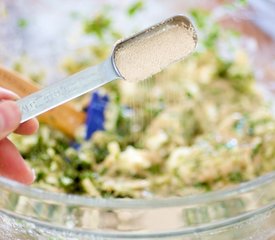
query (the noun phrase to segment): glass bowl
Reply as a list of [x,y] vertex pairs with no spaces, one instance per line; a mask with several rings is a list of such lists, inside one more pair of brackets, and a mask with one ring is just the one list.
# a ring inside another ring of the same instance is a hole
[[136,200],[130,199],[102,199],[48,192],[26,186],[4,178],[0,178],[0,239],[56,239],[60,240],[113,239],[179,239],[186,240],[209,239],[213,240],[246,239],[268,240],[275,239],[275,173],[271,173],[254,180],[229,189],[214,192],[191,196],[161,199]]
[[[99,240],[122,239],[143,239],[220,240],[230,240],[234,239],[243,240],[270,240],[275,239],[275,171],[249,182],[223,190],[191,196],[160,199],[103,199],[49,192],[29,187],[4,178],[0,177],[0,240],[15,239],[24,240],[28,239],[67,240],[78,240],[95,239]],[[273,83],[269,81],[264,84],[270,91]],[[261,60],[261,67],[266,67],[267,63]],[[267,78],[260,73],[260,77]],[[10,51],[6,56],[11,56]],[[261,50],[261,56],[265,55]]]

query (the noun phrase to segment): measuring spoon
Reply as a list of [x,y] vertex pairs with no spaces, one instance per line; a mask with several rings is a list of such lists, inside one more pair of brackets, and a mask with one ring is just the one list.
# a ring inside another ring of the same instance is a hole
[[189,19],[182,15],[178,15],[170,18],[126,39],[120,41],[116,44],[110,57],[100,64],[86,69],[46,87],[17,101],[22,113],[22,117],[21,122],[24,122],[66,102],[117,79],[123,79],[127,81],[141,81],[162,70],[170,64],[178,61],[184,58],[194,50],[197,42],[197,36],[193,26]]

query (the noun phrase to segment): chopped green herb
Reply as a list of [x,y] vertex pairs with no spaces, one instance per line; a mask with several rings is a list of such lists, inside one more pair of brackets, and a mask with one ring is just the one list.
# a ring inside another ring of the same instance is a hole
[[193,9],[190,12],[190,13],[194,20],[196,25],[199,29],[201,29],[205,28],[206,24],[208,24],[209,23],[208,18],[209,17],[209,13],[203,10]]
[[101,13],[94,18],[90,20],[86,20],[84,23],[84,32],[87,34],[94,34],[98,37],[102,39],[104,35],[105,32],[110,28],[111,24],[111,19]]
[[19,19],[17,23],[18,27],[22,28],[22,29],[27,27],[28,25],[28,21],[26,19],[20,18],[22,19]]
[[127,10],[129,16],[132,16],[136,14],[141,11],[144,7],[144,2],[142,1],[138,1],[136,2],[128,8],[128,12]]

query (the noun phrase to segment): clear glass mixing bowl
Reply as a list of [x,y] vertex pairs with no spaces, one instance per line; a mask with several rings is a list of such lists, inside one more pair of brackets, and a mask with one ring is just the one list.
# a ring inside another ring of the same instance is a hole
[[100,199],[71,195],[52,193],[28,187],[4,178],[0,178],[0,239],[56,239],[60,240],[113,239],[172,239],[193,240],[197,239],[212,240],[247,239],[268,240],[275,239],[275,173],[271,173],[253,181],[245,183],[230,189],[200,195],[175,198],[142,200],[122,199]]
[[[126,199],[102,199],[48,192],[23,185],[7,179],[0,177],[0,240],[12,240],[16,239],[25,240],[41,240],[77,240],[96,239],[100,240],[121,239],[146,239],[217,240],[230,240],[234,239],[243,240],[268,240],[275,239],[275,172],[232,188],[204,194],[173,198],[140,200]],[[268,64],[260,59],[261,69],[267,68]],[[271,91],[274,84],[270,81],[265,84]],[[9,38],[9,44],[17,37]],[[263,78],[268,79],[262,74],[258,75]],[[8,51],[7,57],[13,56]],[[21,1],[22,6],[25,6],[25,2]],[[260,57],[264,56],[262,49]],[[5,55],[2,51],[3,58],[5,61]],[[3,50],[13,49],[7,47]],[[32,50],[35,45],[31,44]]]

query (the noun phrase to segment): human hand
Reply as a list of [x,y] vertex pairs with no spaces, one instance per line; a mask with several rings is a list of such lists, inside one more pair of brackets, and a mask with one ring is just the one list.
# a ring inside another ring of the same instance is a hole
[[24,123],[20,124],[21,114],[19,108],[14,100],[18,99],[18,96],[12,92],[0,87],[0,175],[14,180],[26,184],[31,184],[34,180],[34,175],[30,168],[27,166],[19,152],[11,141],[7,137],[9,133],[14,132],[18,134],[27,135],[33,134],[37,130],[39,125],[37,120],[35,119],[30,120]]

